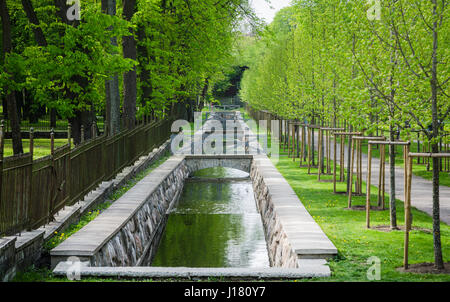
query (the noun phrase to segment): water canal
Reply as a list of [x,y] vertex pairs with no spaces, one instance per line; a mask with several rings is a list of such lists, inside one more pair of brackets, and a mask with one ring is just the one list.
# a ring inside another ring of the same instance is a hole
[[270,267],[267,249],[261,217],[257,210],[251,181],[248,173],[233,169],[217,167],[198,171],[187,180],[177,206],[170,214],[152,265],[160,267],[244,267],[253,268]]

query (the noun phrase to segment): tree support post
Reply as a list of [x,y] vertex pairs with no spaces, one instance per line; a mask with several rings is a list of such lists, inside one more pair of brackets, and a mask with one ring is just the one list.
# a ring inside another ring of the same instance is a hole
[[407,178],[407,188],[404,188],[407,190],[405,202],[405,224],[404,247],[404,256],[403,265],[405,270],[409,268],[408,260],[409,262],[408,252],[409,254],[409,233],[411,229],[412,224],[411,217],[411,189],[412,177],[413,159],[414,157],[419,158],[419,157],[426,158],[446,158],[446,159],[450,158],[450,153],[408,153],[407,170],[408,171]]
[[[362,141],[368,140],[366,141],[372,140],[381,141],[387,138],[380,136],[351,136],[352,144],[352,151],[351,160],[350,167],[351,165],[349,176],[350,178],[348,196],[348,208],[351,208],[352,204],[353,186],[354,162],[356,156],[356,177],[355,190],[355,194],[362,194],[362,184],[363,180],[362,171]],[[368,165],[368,171],[370,169]]]
[[[372,145],[383,145],[383,150],[385,145],[400,145],[404,146],[404,151],[409,151],[410,142],[392,141],[382,141],[368,140],[368,172],[366,184],[367,184],[366,197],[366,224],[367,228],[370,228],[370,193],[371,179],[371,175]],[[404,182],[405,198],[406,196],[406,191],[408,188],[406,180],[407,175],[405,172],[405,184]],[[406,173],[407,165],[407,161],[405,161],[404,166]],[[378,190],[380,191],[381,189],[379,186]],[[380,165],[382,164],[380,161]],[[406,197],[405,200],[406,203]]]

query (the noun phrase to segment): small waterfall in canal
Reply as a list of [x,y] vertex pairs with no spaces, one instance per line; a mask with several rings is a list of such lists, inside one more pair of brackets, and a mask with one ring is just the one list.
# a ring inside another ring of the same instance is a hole
[[156,254],[152,262],[152,266],[167,267],[246,267],[251,268],[270,267],[267,249],[261,217],[257,210],[253,192],[252,183],[247,173],[238,170],[227,168],[211,168],[198,171],[187,180],[177,206],[170,214]]

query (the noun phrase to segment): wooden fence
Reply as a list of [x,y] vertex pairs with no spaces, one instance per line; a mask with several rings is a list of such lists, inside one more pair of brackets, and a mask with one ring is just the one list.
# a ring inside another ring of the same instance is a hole
[[71,150],[70,139],[67,145],[55,149],[52,142],[51,155],[33,161],[33,140],[30,136],[30,152],[22,155],[3,158],[3,130],[0,140],[0,236],[15,234],[24,230],[34,229],[51,221],[56,213],[65,206],[74,204],[103,181],[110,180],[125,167],[133,163],[141,156],[150,152],[154,148],[160,145],[170,137],[171,120],[166,120],[139,125],[135,129],[124,131],[114,136],[103,135],[84,142]]

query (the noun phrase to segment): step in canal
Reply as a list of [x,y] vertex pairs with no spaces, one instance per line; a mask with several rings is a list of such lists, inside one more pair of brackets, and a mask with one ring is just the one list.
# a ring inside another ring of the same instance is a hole
[[[234,278],[297,278],[330,276],[331,270],[326,264],[328,259],[337,255],[337,249],[306,209],[292,188],[276,168],[259,144],[250,128],[238,112],[228,113],[217,113],[209,118],[194,137],[200,137],[200,143],[211,143],[216,136],[228,140],[228,135],[233,132],[235,137],[230,140],[240,143],[243,153],[223,153],[218,150],[206,154],[192,152],[192,144],[188,144],[175,154],[141,180],[95,219],[50,252],[53,273],[58,276],[66,275],[77,265],[80,276],[110,277],[115,276],[138,278],[184,278],[218,276]],[[223,131],[218,127],[231,120],[237,125]],[[278,132],[272,128],[272,138]],[[172,143],[176,145],[179,141],[173,138]],[[212,126],[219,130],[211,133]]]
[[191,177],[187,178],[177,206],[170,212],[164,232],[155,256],[152,262],[152,266],[163,267],[236,267],[261,268],[270,266],[262,221],[256,205],[251,180],[248,173],[235,169],[220,167],[198,170]]

